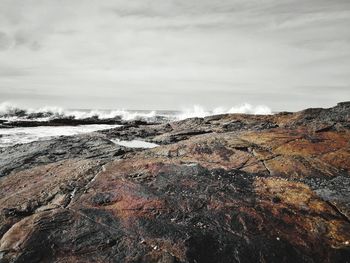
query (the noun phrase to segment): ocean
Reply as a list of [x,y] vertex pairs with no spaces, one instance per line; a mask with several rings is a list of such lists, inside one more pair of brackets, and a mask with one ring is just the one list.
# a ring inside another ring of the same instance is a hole
[[[187,118],[202,117],[213,115],[229,113],[266,114],[271,114],[271,110],[265,106],[253,106],[249,104],[244,104],[227,109],[220,107],[210,110],[206,110],[202,107],[196,105],[191,108],[185,109],[181,111],[161,110],[127,110],[121,109],[107,110],[85,109],[65,109],[58,107],[46,107],[33,109],[18,107],[10,103],[0,103],[0,147],[4,147],[41,140],[47,140],[59,136],[69,136],[114,128],[120,126],[116,122],[121,121],[128,122],[126,121],[140,120],[151,123],[155,123],[182,120]],[[73,120],[78,121],[89,120],[86,125],[72,125],[62,124],[61,120]],[[55,125],[50,124],[55,120]]]

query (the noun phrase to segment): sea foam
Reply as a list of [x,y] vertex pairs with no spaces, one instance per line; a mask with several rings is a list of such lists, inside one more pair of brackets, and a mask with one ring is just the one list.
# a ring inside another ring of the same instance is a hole
[[198,105],[194,105],[192,108],[184,109],[181,113],[177,115],[177,118],[181,120],[183,119],[197,117],[204,117],[213,115],[224,114],[235,113],[244,114],[267,115],[272,114],[272,112],[270,108],[264,105],[260,105],[254,106],[250,104],[246,103],[240,105],[229,108],[219,107],[215,108],[212,110],[207,110],[203,107]]
[[187,118],[200,117],[204,117],[212,115],[232,113],[257,114],[272,114],[271,109],[266,106],[262,105],[253,106],[253,105],[246,103],[236,106],[230,108],[218,107],[211,110],[208,110],[198,104],[190,108],[186,108],[181,111],[157,111],[153,110],[149,111],[141,110],[127,110],[123,109],[109,110],[70,110],[59,107],[52,106],[37,108],[23,108],[7,102],[0,104],[0,118],[10,121],[21,120],[32,120],[47,121],[51,119],[69,118],[76,119],[96,118],[101,120],[106,119],[120,118],[123,120],[129,120],[142,119],[148,121],[152,121],[158,117],[162,117],[169,121],[176,120],[182,120]]
[[30,143],[28,142],[47,140],[60,136],[71,136],[86,133],[98,131],[108,129],[119,127],[121,125],[103,125],[90,125],[68,126],[64,126],[52,127],[48,126],[30,127],[19,127],[8,129],[0,129],[0,147],[4,147],[11,146],[17,144]]
[[118,117],[124,120],[146,119],[151,119],[157,116],[157,111],[131,111],[122,109],[120,110],[71,110],[53,106],[49,106],[33,109],[35,108],[26,108],[20,107],[8,102],[3,102],[5,103],[0,103],[0,118],[10,120],[38,120],[43,121],[53,119],[67,118],[78,119],[97,118],[101,120],[104,119],[110,119]]

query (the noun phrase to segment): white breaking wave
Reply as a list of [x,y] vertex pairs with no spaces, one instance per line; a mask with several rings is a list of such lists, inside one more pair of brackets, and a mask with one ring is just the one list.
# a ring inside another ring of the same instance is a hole
[[165,112],[157,111],[147,111],[117,110],[68,110],[58,107],[45,107],[34,109],[30,108],[26,109],[18,107],[10,103],[6,102],[0,104],[0,118],[10,121],[23,120],[32,120],[47,121],[51,119],[71,118],[76,119],[98,118],[100,120],[107,119],[120,118],[127,121],[129,120],[142,119],[148,121],[152,121],[158,117],[163,117],[168,120],[182,120],[188,118],[199,117],[203,117],[220,114],[234,113],[255,114],[260,114],[264,115],[268,114],[272,114],[271,109],[268,107],[263,105],[253,106],[247,103],[236,106],[230,108],[218,107],[212,110],[206,110],[203,106],[195,105],[191,108],[180,111],[169,111]]
[[122,109],[123,110],[66,110],[60,107],[53,107],[49,106],[35,109],[31,108],[24,109],[13,104],[8,102],[3,102],[5,103],[0,103],[0,117],[9,120],[24,120],[33,119],[42,121],[46,121],[51,119],[64,118],[85,119],[89,118],[108,119],[119,117],[123,120],[148,119],[151,119],[158,115],[156,111],[130,111]]
[[270,108],[264,105],[253,106],[247,103],[238,106],[232,107],[228,109],[223,107],[219,107],[214,109],[210,111],[206,110],[201,106],[197,105],[193,106],[193,108],[183,110],[180,114],[177,115],[177,118],[180,120],[197,117],[204,117],[214,115],[223,114],[234,113],[245,114],[266,115],[272,114],[272,112]]
[[64,115],[67,116],[72,116],[76,118],[77,119],[84,119],[93,117],[97,117],[100,119],[111,119],[116,117],[120,117],[124,120],[134,120],[140,118],[144,118],[148,119],[152,118],[156,116],[156,111],[144,112],[121,110],[109,110],[111,111],[105,110],[106,111],[100,110],[83,111],[77,110],[74,111],[70,110],[66,110],[68,111],[64,111]]

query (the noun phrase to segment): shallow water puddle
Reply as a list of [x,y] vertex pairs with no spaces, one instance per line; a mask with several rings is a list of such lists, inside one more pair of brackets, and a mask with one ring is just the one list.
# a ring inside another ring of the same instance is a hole
[[135,140],[127,141],[115,139],[111,141],[118,145],[131,148],[154,148],[160,145],[157,144],[148,142],[140,140]]

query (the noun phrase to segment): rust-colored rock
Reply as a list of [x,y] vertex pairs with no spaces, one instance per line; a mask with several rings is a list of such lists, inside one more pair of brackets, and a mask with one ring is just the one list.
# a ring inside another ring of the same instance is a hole
[[107,159],[102,153],[101,158],[92,154],[45,164],[32,165],[24,171],[16,167],[0,180],[0,204],[1,218],[0,262],[7,262],[349,262],[350,256],[350,156],[349,103],[343,103],[333,108],[308,110],[296,113],[283,113],[270,116],[224,115],[193,119],[161,125],[135,126],[103,132],[108,139],[120,135],[123,139],[136,137],[164,144],[149,150],[125,151],[114,156],[110,146]]

